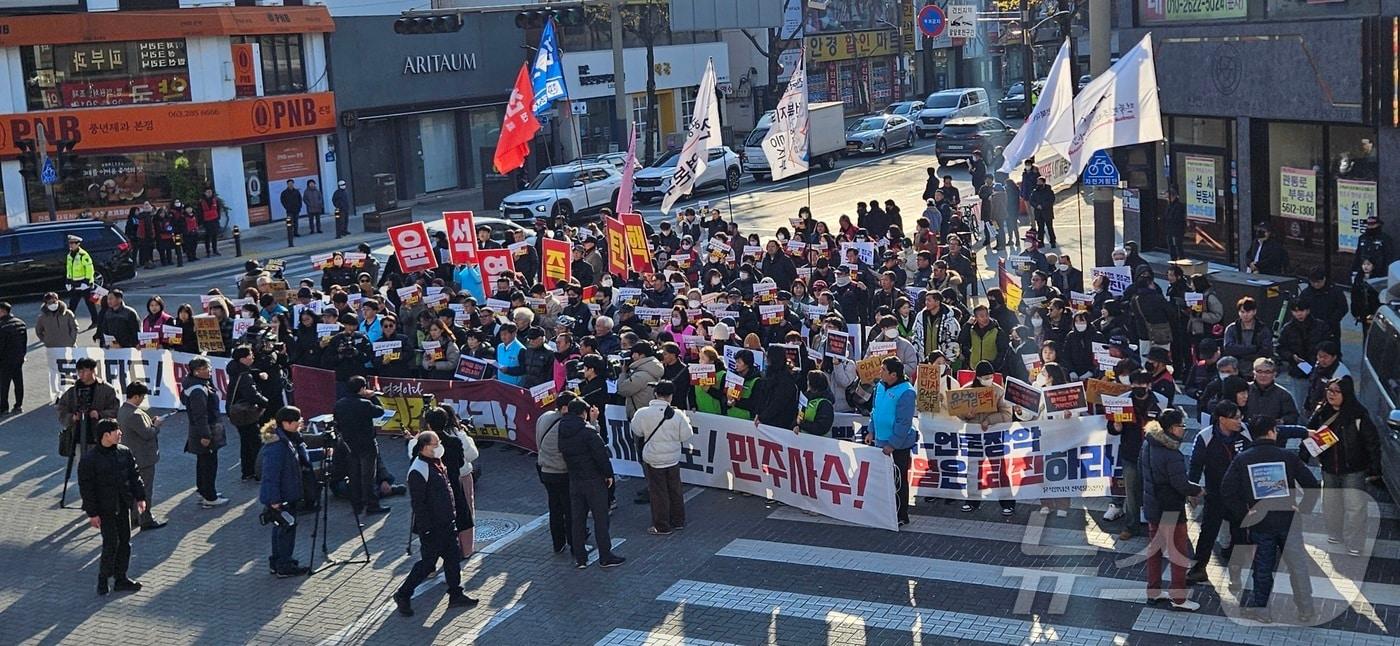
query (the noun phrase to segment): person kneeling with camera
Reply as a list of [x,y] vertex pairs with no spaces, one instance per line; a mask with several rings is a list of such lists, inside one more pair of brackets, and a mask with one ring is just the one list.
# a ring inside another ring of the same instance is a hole
[[400,615],[412,616],[411,598],[415,589],[436,569],[438,560],[442,560],[443,571],[448,588],[449,607],[474,607],[479,601],[465,595],[461,587],[460,574],[461,552],[457,534],[456,503],[446,468],[442,461],[445,450],[437,433],[433,431],[422,431],[414,440],[414,457],[407,479],[412,505],[412,531],[420,536],[421,557],[392,598]]
[[303,424],[301,411],[295,406],[283,406],[262,429],[263,444],[259,456],[262,466],[259,500],[265,507],[260,519],[262,524],[272,524],[272,553],[269,558],[270,572],[281,578],[303,575],[309,573],[309,568],[300,565],[292,556],[295,545],[296,522],[289,507],[303,498],[303,472],[313,468],[301,434]]

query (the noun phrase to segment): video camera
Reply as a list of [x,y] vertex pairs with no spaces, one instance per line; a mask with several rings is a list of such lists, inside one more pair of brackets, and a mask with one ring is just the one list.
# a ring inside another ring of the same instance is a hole
[[284,528],[296,526],[296,520],[294,515],[285,509],[274,509],[268,505],[261,513],[258,518],[260,525],[274,524]]

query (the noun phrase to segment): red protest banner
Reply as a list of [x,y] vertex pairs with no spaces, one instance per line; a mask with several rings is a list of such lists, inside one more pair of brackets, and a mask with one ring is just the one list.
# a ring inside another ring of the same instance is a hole
[[443,213],[448,239],[451,264],[474,264],[478,263],[477,254],[477,243],[473,211],[452,211]]
[[412,222],[407,224],[393,226],[388,229],[388,236],[395,249],[401,270],[406,274],[437,268],[437,260],[432,248],[424,222]]
[[496,279],[505,274],[511,274],[515,272],[513,258],[509,249],[478,250],[478,259],[482,274],[483,284],[487,290],[494,287]]
[[626,227],[621,221],[613,218],[606,218],[607,245],[608,251],[608,273],[618,276],[626,276],[628,267],[628,260],[629,256],[627,246]]
[[654,272],[651,257],[648,240],[641,215],[636,213],[621,213],[618,219],[624,225],[626,241],[629,254],[631,269],[644,274]]
[[568,282],[571,276],[570,251],[570,243],[564,240],[547,238],[542,241],[541,247],[543,256],[542,261],[542,282],[546,290],[552,290],[559,284]]

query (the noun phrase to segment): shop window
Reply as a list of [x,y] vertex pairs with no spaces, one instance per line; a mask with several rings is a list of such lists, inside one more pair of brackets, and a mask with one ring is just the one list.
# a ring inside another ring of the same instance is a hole
[[27,108],[31,110],[96,107],[186,101],[191,100],[185,39],[174,38],[157,40],[26,46],[20,48]]
[[1302,276],[1312,267],[1330,267],[1335,280],[1348,280],[1352,257],[1342,239],[1351,240],[1359,231],[1359,222],[1350,215],[1342,219],[1337,207],[1341,200],[1356,207],[1361,218],[1374,209],[1376,172],[1375,130],[1369,128],[1278,122],[1268,124],[1268,156],[1267,177],[1258,179],[1269,187],[1267,204],[1256,205],[1256,215],[1268,215],[1265,222],[1274,236],[1282,241],[1289,254],[1291,272]]
[[[141,152],[74,156],[60,172],[60,182],[54,188],[58,220],[71,219],[85,212],[92,217],[110,220],[125,217],[130,208],[149,201],[155,206],[166,206],[176,198],[190,205],[197,201],[204,188],[212,184],[212,163],[209,149],[190,149],[181,151]],[[25,181],[31,220],[42,221],[47,219],[45,191],[37,176],[28,176]]]
[[263,95],[285,94],[305,92],[307,88],[307,75],[304,67],[303,38],[301,34],[284,35],[236,36],[232,38],[233,43],[254,43],[259,45],[263,74]]
[[807,12],[806,33],[838,32],[887,27],[885,23],[899,24],[899,3],[864,0],[830,0],[824,9],[812,9]]
[[[1177,190],[1187,210],[1187,233],[1182,243],[1187,257],[1208,259],[1232,264],[1231,257],[1236,219],[1230,169],[1234,158],[1234,143],[1229,120],[1191,117],[1170,117],[1170,185]],[[1160,226],[1152,226],[1150,238],[1156,248],[1166,249],[1165,231]],[[1166,206],[1164,194],[1160,194],[1155,213],[1163,213]],[[1144,167],[1148,161],[1144,159],[1130,166]]]

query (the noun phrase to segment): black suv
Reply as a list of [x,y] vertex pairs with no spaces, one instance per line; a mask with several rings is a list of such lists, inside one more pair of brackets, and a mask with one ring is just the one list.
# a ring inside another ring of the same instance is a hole
[[132,246],[117,228],[100,220],[79,219],[59,222],[38,223],[0,232],[0,297],[11,298],[54,291],[62,293],[65,288],[67,235],[77,235],[83,239],[83,246],[93,258],[97,284],[110,286],[117,281],[135,278],[136,269]]

